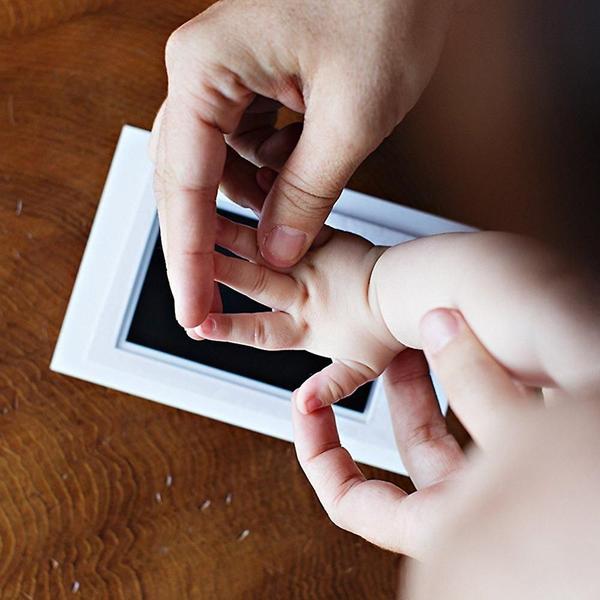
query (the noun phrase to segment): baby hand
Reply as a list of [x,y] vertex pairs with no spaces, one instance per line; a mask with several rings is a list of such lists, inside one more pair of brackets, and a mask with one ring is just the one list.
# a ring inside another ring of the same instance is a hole
[[370,284],[372,270],[385,248],[375,246],[359,236],[327,228],[319,235],[317,242],[300,263],[286,272],[277,272],[261,264],[255,228],[235,223],[219,216],[217,226],[217,243],[243,259],[230,257],[214,252],[215,280],[273,309],[273,311],[248,314],[232,314],[210,313],[196,331],[203,338],[237,343],[267,350],[301,349],[331,358],[333,362],[303,383],[295,393],[296,404],[302,412],[307,413],[329,405],[353,393],[358,387],[380,375],[398,352],[404,348],[391,334],[380,315],[375,291]]

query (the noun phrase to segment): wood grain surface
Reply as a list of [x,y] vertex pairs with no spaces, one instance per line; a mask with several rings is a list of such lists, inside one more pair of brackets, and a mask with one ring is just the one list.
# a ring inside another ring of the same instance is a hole
[[[0,599],[62,598],[225,598],[377,599],[394,597],[399,559],[335,528],[327,519],[299,468],[289,444],[50,372],[48,366],[119,132],[125,122],[148,129],[166,90],[162,51],[169,32],[210,4],[204,1],[0,0],[0,92]],[[486,14],[468,13],[458,20],[438,74],[416,110],[355,175],[352,187],[478,225],[553,235],[549,224],[531,218],[553,182],[540,176],[539,139],[530,143],[522,126],[531,116],[520,101],[517,86],[500,86],[496,80],[512,70],[514,57],[502,32],[512,24],[504,3],[492,2]],[[408,487],[408,480],[366,467],[368,477],[383,477]],[[509,194],[512,199],[528,197],[528,204],[504,201]],[[492,102],[494,119],[482,108]]]
[[[397,558],[335,528],[326,517],[298,467],[290,444],[52,373],[48,365],[120,130],[124,122],[148,128],[165,92],[163,48],[169,32],[203,8],[206,2],[156,2],[120,4],[23,36],[0,42],[0,331],[0,598],[166,598],[390,598],[395,588]],[[39,1],[40,15],[52,3]],[[368,468],[368,476],[390,476]]]

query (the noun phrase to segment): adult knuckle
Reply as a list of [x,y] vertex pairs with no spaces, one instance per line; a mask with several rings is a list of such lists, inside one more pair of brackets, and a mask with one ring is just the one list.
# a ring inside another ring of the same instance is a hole
[[216,43],[219,38],[200,15],[194,19],[182,25],[170,34],[165,45],[165,63],[170,77],[175,73],[182,71],[182,67],[187,67],[192,63],[197,66],[211,60],[211,57],[218,55]]
[[179,253],[181,257],[188,260],[193,259],[191,260],[198,259],[203,260],[213,255],[213,250],[207,250],[199,248],[191,247],[185,247]]
[[442,439],[448,434],[445,423],[426,423],[414,428],[407,437],[405,444],[407,449],[411,450],[423,445],[435,442]]
[[334,525],[343,529],[347,529],[348,525],[347,520],[343,506],[343,499],[347,490],[345,488],[341,493],[334,497],[324,505],[325,510],[329,518]]
[[328,213],[337,198],[337,193],[330,190],[317,189],[317,187],[301,181],[297,178],[289,175],[280,175],[279,188],[278,190],[282,199],[288,206],[292,210],[302,217],[311,218]]
[[[338,492],[331,498],[325,507],[327,513],[330,519],[336,526],[349,531],[353,530],[352,521],[347,509],[347,502],[349,495],[354,488],[361,483],[352,476],[340,484]],[[341,450],[347,452],[343,447]]]
[[252,287],[252,293],[258,295],[263,294],[267,289],[267,270],[263,267],[259,267],[256,277],[253,282]]
[[186,53],[188,44],[187,37],[186,25],[182,25],[170,34],[165,45],[165,62],[168,70],[169,70],[176,66],[181,58]]
[[386,375],[390,384],[397,386],[404,384],[409,384],[417,382],[425,378],[429,379],[429,367],[422,352],[411,349],[405,349],[392,366],[387,372]]
[[392,385],[397,386],[404,384],[410,384],[418,382],[423,379],[429,379],[429,372],[423,372],[423,370],[419,368],[420,369],[408,369],[392,373],[389,377],[389,380]]

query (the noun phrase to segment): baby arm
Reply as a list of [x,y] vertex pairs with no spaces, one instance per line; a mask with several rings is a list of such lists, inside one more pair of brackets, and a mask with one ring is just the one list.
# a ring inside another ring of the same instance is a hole
[[598,297],[568,263],[534,241],[511,234],[490,232],[467,234],[448,234],[419,239],[386,250],[374,268],[371,287],[383,319],[395,339],[407,346],[420,347],[419,325],[423,316],[432,309],[440,307],[458,309],[486,348],[517,380],[535,386],[558,387],[567,392],[584,392],[600,383],[600,306]]
[[217,280],[273,308],[273,312],[237,315],[211,314],[195,332],[202,337],[245,344],[266,349],[303,349],[332,358],[332,364],[306,381],[297,391],[296,403],[304,413],[335,402],[382,373],[394,356],[406,346],[420,348],[419,327],[422,316],[433,308],[443,307],[459,309],[484,345],[516,378],[532,385],[551,385],[575,390],[597,381],[600,340],[598,308],[562,262],[533,243],[516,236],[494,233],[450,234],[424,238],[389,248],[376,247],[356,235],[327,229],[320,241],[297,266],[282,274],[260,264],[255,230],[218,218],[217,242],[245,260],[215,254],[215,271]]

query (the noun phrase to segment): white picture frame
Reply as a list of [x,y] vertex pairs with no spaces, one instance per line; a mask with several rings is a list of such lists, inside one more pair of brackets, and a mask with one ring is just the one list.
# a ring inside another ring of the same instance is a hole
[[[149,132],[126,125],[122,131],[77,277],[51,363],[52,370],[284,440],[292,440],[289,391],[128,342],[125,337],[157,233],[157,220],[152,188],[153,167],[147,153]],[[474,231],[467,226],[345,189],[327,222],[334,227],[356,232],[380,244],[395,244],[417,237],[447,232]],[[342,442],[357,461],[399,473],[406,473],[396,450],[386,401],[380,380],[372,388],[366,411],[361,413],[340,407],[335,409]],[[218,206],[254,218],[252,212],[239,207],[219,193]],[[445,402],[438,393],[444,411]]]

